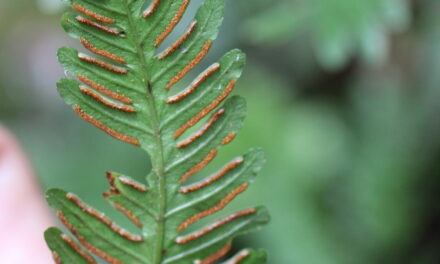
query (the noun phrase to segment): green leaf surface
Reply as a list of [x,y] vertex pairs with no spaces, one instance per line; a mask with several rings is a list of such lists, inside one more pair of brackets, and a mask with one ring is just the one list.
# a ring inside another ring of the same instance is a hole
[[59,189],[47,191],[47,200],[64,226],[76,237],[76,242],[54,227],[47,230],[45,237],[57,263],[95,263],[95,256],[109,263],[143,263],[148,264],[171,263],[213,263],[220,261],[227,263],[266,263],[266,253],[262,251],[242,250],[229,260],[225,259],[236,236],[256,230],[269,221],[268,213],[263,207],[247,208],[226,216],[219,212],[246,190],[265,161],[264,155],[260,149],[253,148],[243,155],[232,158],[227,164],[210,172],[206,167],[216,157],[222,146],[228,144],[241,129],[246,113],[246,101],[238,96],[230,96],[245,64],[245,56],[240,50],[232,50],[203,71],[190,84],[184,84],[185,77],[204,59],[217,35],[223,18],[224,0],[205,0],[185,32],[169,45],[165,40],[179,22],[189,4],[188,0],[135,1],[131,0],[72,0],[67,2],[72,8],[62,16],[62,26],[69,35],[80,40],[85,49],[81,51],[65,47],[59,49],[57,57],[69,76],[60,80],[57,85],[59,93],[81,118],[117,139],[139,147],[148,153],[153,167],[144,182],[137,182],[121,173],[108,172],[107,177],[110,187],[103,195],[113,207],[127,216],[138,228],[128,231],[73,194]]

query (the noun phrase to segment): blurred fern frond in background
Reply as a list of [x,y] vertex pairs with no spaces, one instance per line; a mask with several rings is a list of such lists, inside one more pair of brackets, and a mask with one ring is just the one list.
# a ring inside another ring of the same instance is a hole
[[263,10],[245,25],[245,31],[256,43],[277,43],[294,38],[304,37],[308,38],[310,43],[313,47],[317,59],[321,65],[330,70],[336,70],[341,68],[354,56],[358,57],[367,64],[377,64],[386,61],[390,47],[390,39],[392,34],[404,30],[409,25],[410,19],[409,5],[407,0],[282,0],[275,3],[262,4]]

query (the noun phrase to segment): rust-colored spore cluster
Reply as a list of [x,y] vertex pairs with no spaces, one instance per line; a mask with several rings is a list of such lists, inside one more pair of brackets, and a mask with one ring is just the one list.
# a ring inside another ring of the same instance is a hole
[[229,172],[238,166],[243,163],[244,159],[240,157],[227,164],[222,170],[215,174],[214,175],[194,184],[188,185],[190,186],[181,187],[179,191],[184,194],[188,194],[187,193],[196,191],[205,187],[220,179],[224,176]]
[[198,86],[199,86],[209,77],[221,68],[219,63],[216,63],[211,66],[205,71],[186,89],[174,96],[170,97],[167,101],[168,104],[176,103],[180,101],[194,92]]
[[196,262],[196,264],[212,264],[219,260],[223,257],[231,250],[232,244],[231,242],[228,242],[226,245],[219,250],[213,254],[200,261]]
[[182,141],[177,144],[177,148],[182,148],[187,146],[194,142],[199,138],[203,136],[209,129],[209,128],[213,126],[216,121],[225,113],[225,110],[226,109],[222,108],[216,112],[201,128],[188,138]]
[[192,21],[192,22],[189,27],[181,37],[176,40],[173,44],[157,57],[161,60],[165,58],[174,52],[179,48],[181,47],[181,46],[185,41],[192,33],[195,29],[197,24],[197,21]]
[[169,89],[187,75],[196,65],[200,63],[207,54],[209,51],[212,45],[212,40],[208,40],[203,46],[201,50],[194,59],[189,62],[177,75],[172,78],[166,86],[167,87],[164,88]]
[[176,239],[176,243],[180,244],[184,244],[188,243],[205,235],[221,227],[234,220],[251,215],[252,214],[256,213],[256,210],[253,208],[249,208],[251,209],[246,209],[232,214],[213,223],[202,229],[182,237],[177,237]]
[[88,122],[102,130],[111,136],[117,139],[131,144],[137,146],[141,145],[140,144],[138,140],[134,138],[128,136],[124,134],[118,132],[108,127],[88,114],[83,111],[80,106],[74,104],[73,108],[76,113],[84,120]]
[[133,113],[137,111],[133,108],[134,107],[123,105],[117,104],[113,102],[106,99],[99,94],[83,86],[80,86],[80,91],[84,94],[94,99],[99,102],[108,107],[128,113]]
[[222,141],[221,144],[224,145],[228,144],[233,141],[236,136],[236,133],[234,132],[229,133]]
[[82,245],[92,253],[98,256],[111,264],[123,264],[122,262],[115,257],[111,256],[99,249],[90,244],[86,239],[79,234],[79,233],[67,219],[62,212],[63,211],[57,211],[57,215],[59,219],[63,224],[78,240],[81,244]]
[[248,183],[244,183],[241,185],[233,190],[216,205],[213,207],[199,213],[198,213],[184,221],[178,228],[179,232],[184,230],[192,224],[198,221],[203,218],[204,218],[221,210],[228,204],[238,195],[246,190],[249,184]]
[[83,17],[84,16],[76,16],[76,20],[81,23],[93,27],[97,29],[113,35],[118,35],[121,33],[118,29],[106,26],[91,20]]
[[218,106],[221,102],[223,102],[232,91],[235,86],[236,82],[236,80],[235,79],[230,81],[226,88],[220,96],[216,98],[213,102],[206,107],[200,112],[184,124],[178,129],[177,130],[174,135],[174,139],[179,137],[189,128],[195,125],[202,119]]
[[84,38],[80,38],[80,41],[83,46],[90,51],[98,55],[100,55],[107,58],[112,60],[116,62],[124,64],[126,62],[125,59],[122,58],[106,50],[99,49],[92,44],[87,40]]
[[139,235],[135,235],[130,233],[112,221],[108,218],[102,213],[85,204],[76,196],[70,193],[66,193],[66,198],[71,201],[78,207],[83,211],[90,215],[94,217],[106,225],[116,233],[128,240],[135,242],[141,242],[143,241],[143,237]]
[[61,259],[59,256],[59,255],[56,251],[52,251],[52,256],[55,263],[56,264],[62,264]]
[[79,245],[74,242],[71,238],[64,234],[61,234],[61,239],[64,241],[75,251],[88,262],[91,263],[95,264],[97,263],[92,256],[83,250],[82,249]]
[[161,0],[154,0],[147,9],[144,13],[143,16],[144,18],[148,18],[149,17],[155,12],[159,5]]
[[141,221],[134,215],[132,211],[129,210],[125,207],[119,203],[117,202],[113,202],[113,206],[118,210],[121,212],[131,221],[138,227],[141,228],[143,225]]
[[214,159],[218,152],[216,149],[213,149],[207,154],[201,162],[197,164],[184,174],[179,181],[180,183],[184,183],[186,181],[193,175],[201,170],[206,166]]
[[84,75],[79,74],[77,77],[79,80],[88,86],[111,98],[119,101],[122,103],[128,104],[132,104],[132,100],[129,98],[125,96],[118,93],[114,92],[109,89],[98,83],[93,81]]
[[140,192],[147,192],[147,187],[142,184],[134,181],[134,180],[124,177],[119,177],[119,181],[123,184],[128,186]]
[[73,3],[72,6],[75,10],[82,13],[87,16],[94,18],[96,20],[104,23],[113,24],[115,23],[115,20],[112,19],[102,15],[96,13],[76,3]]
[[[180,21],[184,14],[190,2],[190,0],[183,0],[181,5],[179,9],[166,28],[157,38],[154,44],[155,47],[158,47],[172,31],[175,27]],[[156,9],[158,4],[157,2]],[[155,2],[152,3],[155,4]],[[158,2],[160,1],[155,1]]]
[[98,59],[83,55],[84,54],[79,54],[78,57],[82,61],[90,63],[107,70],[118,74],[122,74],[123,75],[128,73],[128,70],[123,68],[112,65],[102,60]]
[[[120,211],[130,220],[138,227],[142,227],[143,225],[141,221],[135,216],[133,212],[128,209],[121,204],[117,202],[112,201],[113,206],[118,210]],[[107,198],[114,195],[119,195],[120,193],[119,189],[116,187],[115,183],[115,179],[112,173],[107,171],[106,176],[106,177],[110,185],[110,189],[107,191],[103,193],[103,196]],[[126,185],[135,190],[142,192],[146,192],[147,188],[144,186],[131,180],[124,177],[120,177],[119,180],[121,183]]]

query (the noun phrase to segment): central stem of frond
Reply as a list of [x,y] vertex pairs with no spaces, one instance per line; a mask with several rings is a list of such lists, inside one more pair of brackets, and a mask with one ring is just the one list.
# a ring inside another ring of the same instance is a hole
[[[152,159],[153,171],[157,177],[158,181],[158,201],[157,201],[159,208],[156,218],[157,225],[156,232],[157,239],[155,241],[153,257],[151,264],[160,264],[163,257],[163,247],[165,235],[165,219],[167,199],[166,194],[167,192],[165,180],[165,168],[163,154],[163,144],[159,119],[155,104],[155,101],[152,94],[152,86],[148,79],[147,66],[146,59],[142,47],[142,43],[136,39],[136,50],[139,58],[139,62],[142,72],[142,81],[145,87],[146,97],[154,134],[154,142],[157,153],[151,157]],[[125,0],[125,5],[130,28],[134,35],[140,36],[137,31],[127,0]]]

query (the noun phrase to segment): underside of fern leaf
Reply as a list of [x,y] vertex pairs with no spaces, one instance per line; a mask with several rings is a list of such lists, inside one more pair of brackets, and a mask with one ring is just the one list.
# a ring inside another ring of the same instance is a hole
[[[47,191],[48,202],[57,212],[57,216],[72,236],[53,228],[46,230],[45,237],[56,263],[97,263],[97,258],[110,263],[180,264],[193,263],[266,263],[265,252],[245,249],[234,254],[230,251],[233,237],[257,229],[268,221],[268,215],[264,207],[247,208],[225,216],[219,216],[219,212],[237,196],[246,190],[264,162],[264,156],[260,149],[252,149],[242,156],[236,157],[222,167],[211,173],[206,173],[206,167],[216,156],[222,146],[232,141],[242,126],[246,110],[244,98],[230,95],[244,66],[246,56],[239,50],[231,51],[199,74],[186,88],[179,92],[174,88],[207,54],[218,32],[223,16],[223,0],[205,0],[185,32],[162,51],[158,49],[182,18],[189,4],[189,0],[69,0],[71,10],[63,16],[62,25],[67,32],[82,43],[87,52],[83,53],[71,48],[61,48],[58,53],[60,63],[72,77],[59,80],[58,92],[80,117],[115,138],[142,148],[150,155],[152,168],[144,183],[137,182],[127,176],[111,172],[106,173],[111,188],[103,195],[115,208],[127,216],[139,229],[134,233],[129,232],[73,194],[57,189]],[[207,225],[200,225],[199,221],[212,215],[218,219]],[[207,174],[198,181],[191,181],[191,176]]]

